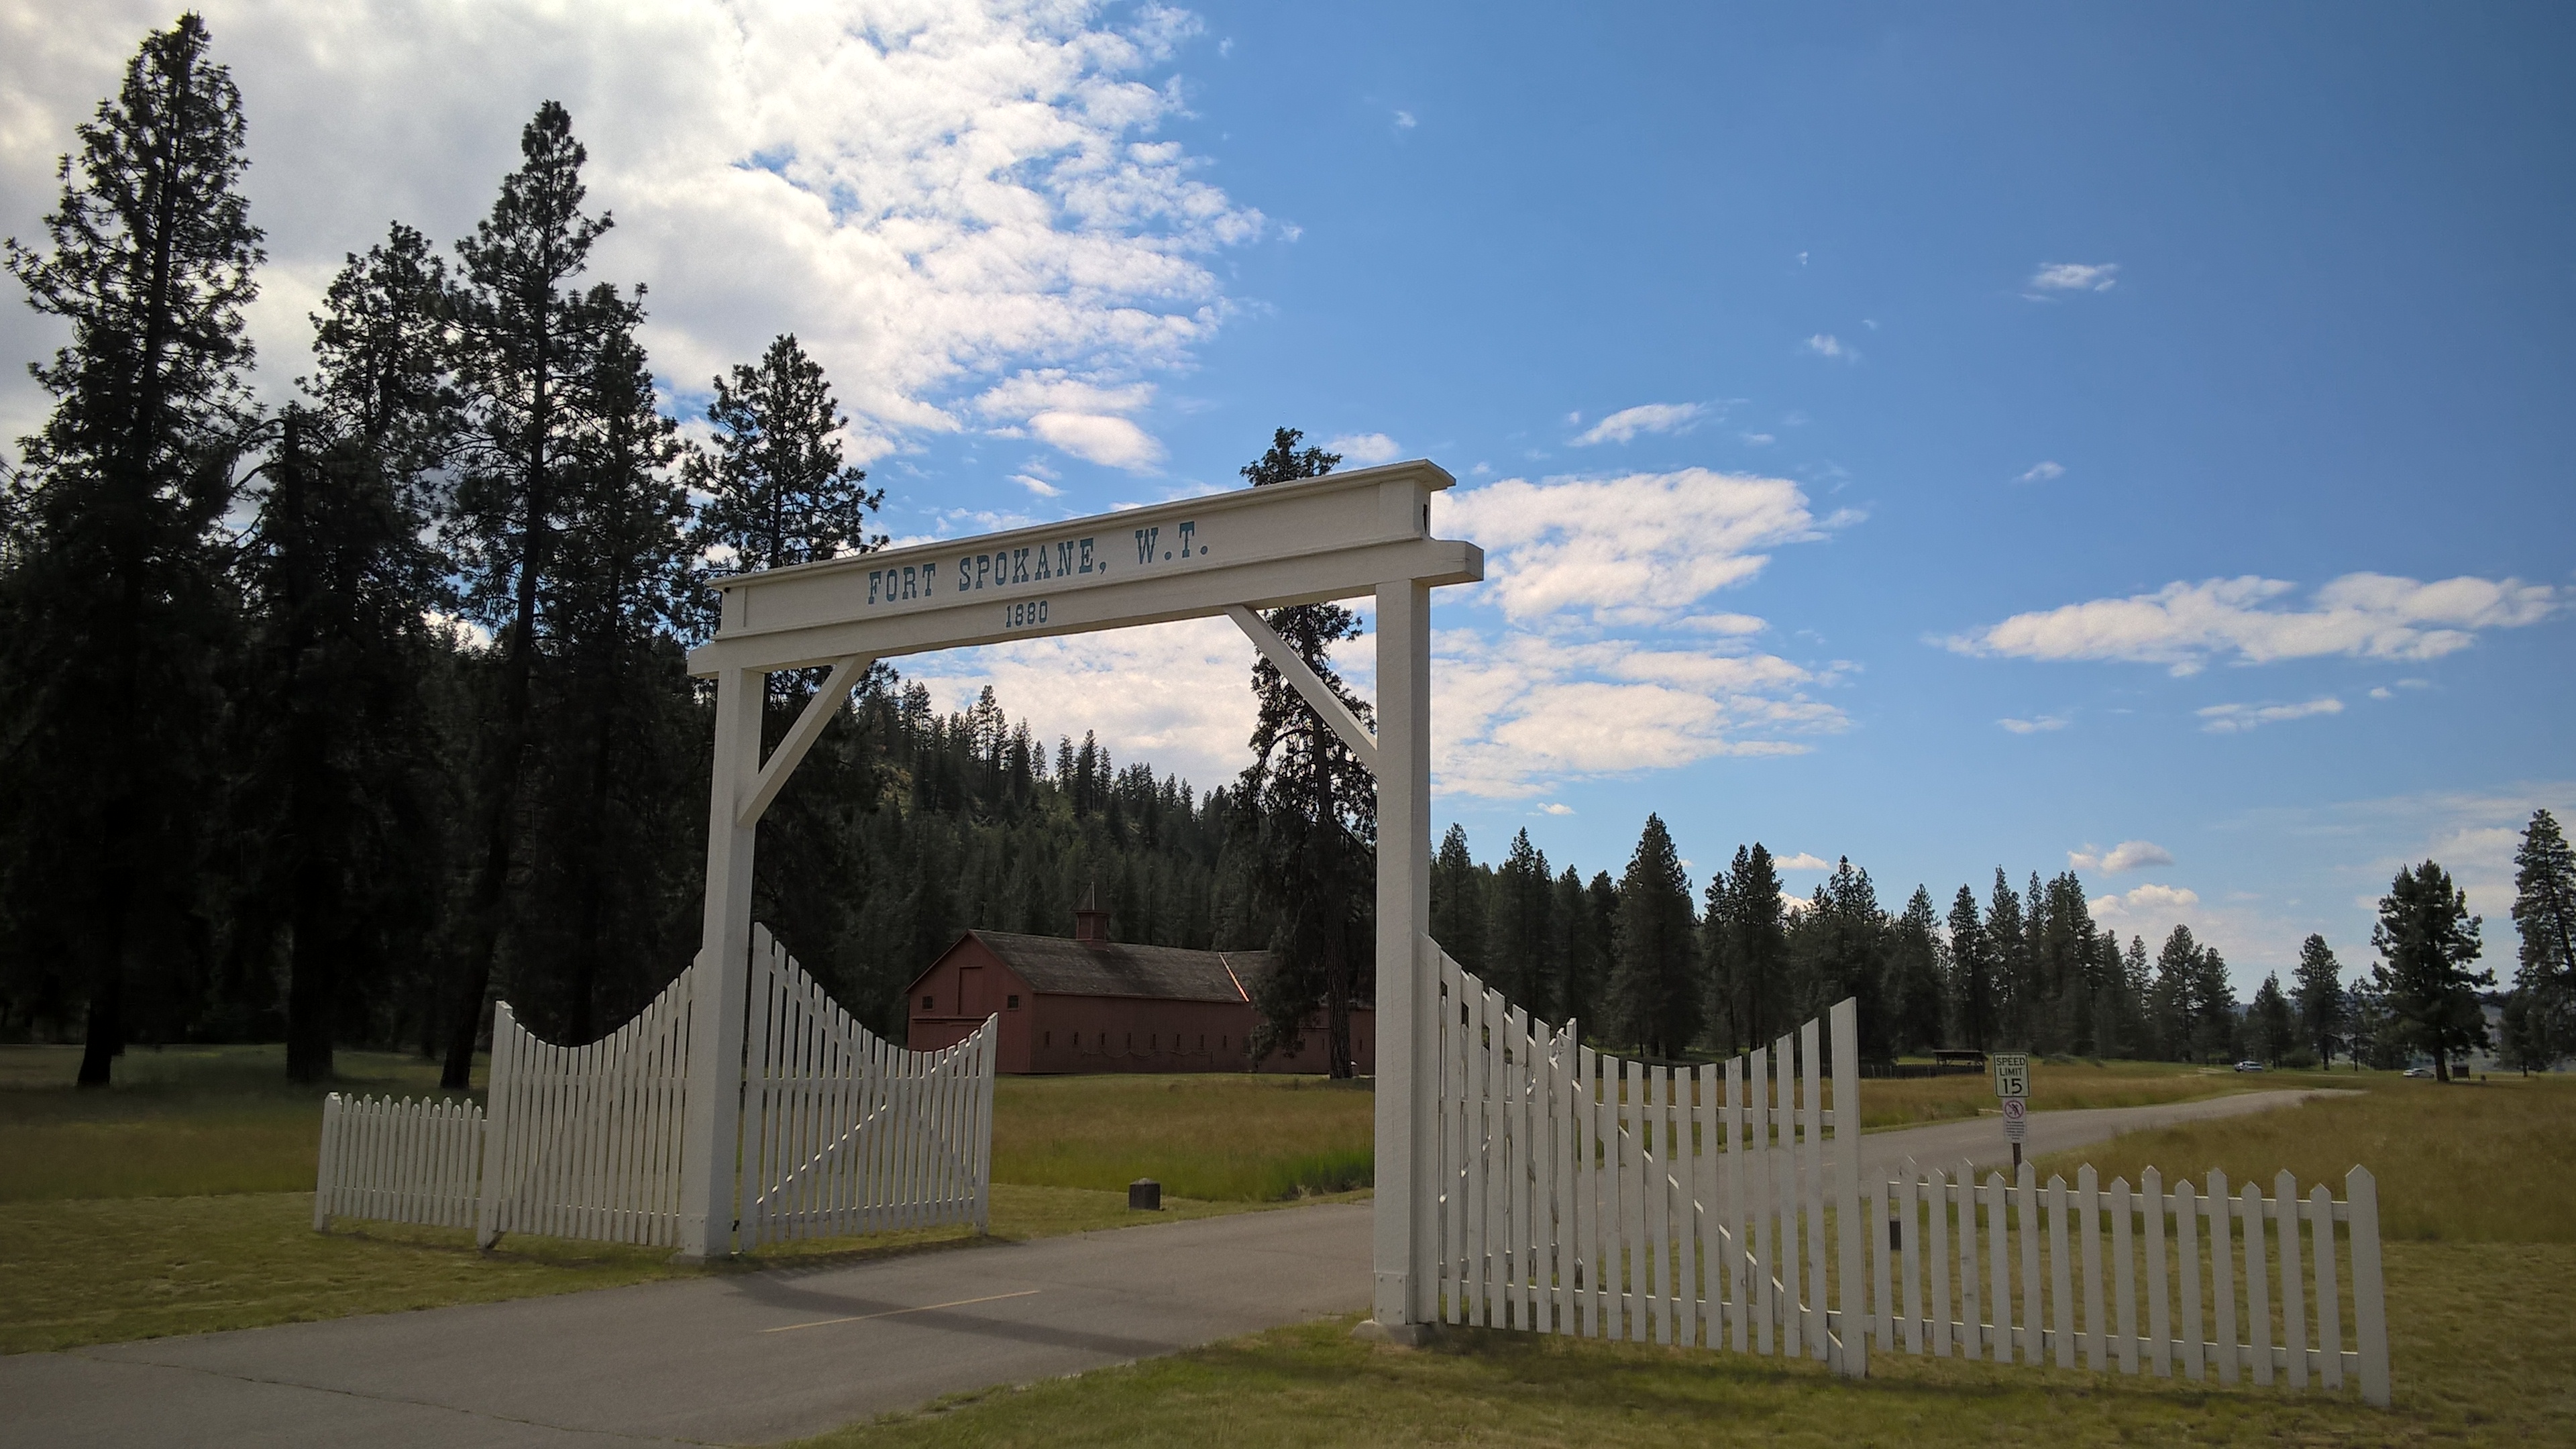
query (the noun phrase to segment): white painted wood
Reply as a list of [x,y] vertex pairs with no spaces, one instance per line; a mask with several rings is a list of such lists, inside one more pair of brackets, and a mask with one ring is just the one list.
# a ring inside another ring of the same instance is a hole
[[1313,669],[1257,614],[1240,604],[1228,605],[1224,611],[1353,754],[1374,775],[1378,767],[1376,740],[1343,702],[1327,687]]
[[2329,1391],[2340,1391],[2345,1380],[2340,1328],[2341,1309],[2335,1247],[2335,1206],[2328,1188],[2322,1182],[2311,1187],[2306,1209],[2311,1235],[2311,1260],[2314,1264],[2321,1385]]
[[2219,1382],[2232,1385],[2237,1382],[2242,1362],[2236,1323],[2237,1300],[2232,1259],[2234,1248],[2226,1174],[2220,1169],[2210,1169],[2200,1213],[2209,1228],[2208,1255],[2211,1277],[2211,1292],[2216,1328],[2212,1341]]
[[2108,1325],[2106,1321],[2101,1246],[2101,1202],[2097,1173],[2089,1162],[2079,1169],[2076,1194],[2077,1232],[2081,1248],[2086,1360],[2088,1368],[2098,1373],[2108,1368]]
[[2235,1206],[2243,1224],[2244,1275],[2248,1314],[2248,1352],[2255,1384],[2268,1386],[2273,1383],[2275,1367],[2271,1335],[2272,1328],[2265,1243],[2263,1203],[2259,1187],[2249,1182],[2241,1191]]
[[1983,1190],[1985,1217],[1985,1250],[1991,1277],[1988,1305],[1991,1317],[1990,1341],[1996,1363],[2010,1363],[2014,1360],[2012,1329],[2011,1255],[2007,1234],[2007,1186],[2001,1172],[1989,1172]]
[[2037,1186],[2034,1165],[2026,1160],[2021,1164],[2011,1191],[2020,1249],[2020,1319],[2016,1341],[2021,1362],[2037,1364],[2046,1361],[2043,1342],[2041,1231],[2038,1219]]
[[[2310,1385],[2310,1369],[2307,1345],[2306,1281],[2300,1262],[2299,1201],[2295,1179],[2286,1168],[2276,1174],[2273,1204],[2277,1206],[2278,1235],[2279,1290],[2282,1307],[2287,1376],[2292,1387],[2304,1389]],[[2258,1231],[2263,1218],[2257,1216]]]
[[[1867,1375],[1872,1297],[1863,1276],[1867,1238],[1878,1236],[1882,1285],[1884,1278],[1884,1231],[1877,1212],[1865,1203],[1861,1174],[1857,1002],[1848,998],[1829,1007],[1833,1064],[1833,1126],[1837,1212],[1835,1217],[1840,1328],[1837,1368],[1852,1378]],[[1887,1294],[1881,1285],[1876,1301],[1884,1305]]]
[[2076,1344],[2072,1266],[2069,1261],[2068,1192],[2063,1176],[2052,1176],[2047,1186],[2048,1248],[2050,1297],[2055,1361],[2059,1367],[2072,1368],[2076,1365]]
[[2346,1194],[2355,1297],[2355,1333],[2359,1355],[2359,1377],[2365,1402],[2387,1408],[2391,1395],[2375,1179],[2366,1168],[2356,1165],[2346,1176]]
[[2208,1371],[2208,1337],[2202,1299],[2206,1237],[2201,1233],[2202,1211],[2192,1183],[2186,1178],[2175,1182],[2172,1213],[2176,1234],[2176,1256],[2180,1277],[2180,1360],[2183,1377],[2196,1382],[2204,1380]]
[[[2146,1355],[2150,1371],[2157,1377],[2171,1376],[2173,1360],[2166,1227],[2169,1217],[2177,1221],[2176,1258],[2180,1268],[2183,1332],[2187,1346],[2199,1343],[2198,1274],[2193,1246],[2190,1184],[2185,1180],[2177,1185],[2177,1194],[2168,1198],[2159,1169],[2151,1166],[2142,1171],[2141,1184],[2145,1266],[2142,1286],[2148,1303]],[[2195,1365],[2188,1376],[2197,1378],[2196,1346],[2186,1350],[2186,1363]]]
[[2136,1313],[2135,1268],[2131,1238],[2134,1204],[2131,1189],[2124,1178],[2117,1178],[2111,1187],[2112,1244],[2114,1281],[2117,1317],[2117,1342],[2120,1371],[2133,1376],[2140,1371]]

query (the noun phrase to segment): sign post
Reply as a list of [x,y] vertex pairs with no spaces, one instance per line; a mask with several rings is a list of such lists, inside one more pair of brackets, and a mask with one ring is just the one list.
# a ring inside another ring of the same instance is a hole
[[2011,1145],[2014,1171],[2017,1178],[2022,1159],[2026,1127],[2029,1063],[2028,1053],[1997,1053],[1991,1057],[1996,1094],[2000,1100],[2007,1138]]

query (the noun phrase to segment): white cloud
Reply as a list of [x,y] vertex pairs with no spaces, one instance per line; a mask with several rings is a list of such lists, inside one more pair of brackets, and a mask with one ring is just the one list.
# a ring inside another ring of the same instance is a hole
[[1434,530],[1475,541],[1488,550],[1488,582],[1463,591],[1465,602],[1499,608],[1503,629],[1446,629],[1435,638],[1435,768],[1441,789],[1492,798],[1525,798],[1572,779],[1676,767],[1715,757],[1803,754],[1811,737],[1847,727],[1842,710],[1814,696],[1834,683],[1847,666],[1805,664],[1753,649],[1748,640],[1768,627],[1759,617],[1704,610],[1705,596],[1758,576],[1772,547],[1824,537],[1793,482],[1686,469],[1675,473],[1505,481],[1435,495]]
[[2045,660],[2115,660],[2166,664],[2176,676],[2196,673],[2215,655],[2250,664],[2335,654],[2359,658],[2427,660],[2468,648],[2482,629],[2522,627],[2547,619],[2564,601],[2552,586],[2463,576],[2429,583],[2368,572],[2338,577],[2315,592],[2304,606],[2286,601],[2295,584],[2253,576],[2173,583],[2155,593],[2089,601],[2015,616],[1993,626],[1940,641],[1960,653]]
[[2052,481],[2063,476],[2066,471],[2062,465],[2052,460],[2043,460],[2016,477],[2015,481],[2019,483],[2031,483]]
[[2012,733],[2023,735],[2066,728],[2070,721],[2064,717],[2049,715],[2041,715],[2030,719],[2014,718],[2002,718],[1997,721],[2000,727]]
[[1803,345],[1806,351],[1827,358],[1857,360],[1858,354],[1856,350],[1843,343],[1834,334],[1820,333],[1810,336]]
[[1095,463],[1133,471],[1150,471],[1165,456],[1159,442],[1130,420],[1112,415],[1049,411],[1036,414],[1027,420],[1030,431],[1060,450]]
[[1774,855],[1774,864],[1777,869],[1796,871],[1831,871],[1835,864],[1808,852],[1801,851],[1788,855]]
[[1339,454],[1350,464],[1371,465],[1392,461],[1401,456],[1400,445],[1387,434],[1374,432],[1336,436],[1324,445],[1327,451]]
[[1774,434],[1755,432],[1747,432],[1740,434],[1741,440],[1750,446],[1767,446],[1777,442]]
[[2196,712],[2204,720],[2203,731],[2215,733],[2238,733],[2250,731],[2266,724],[2322,715],[2338,714],[2345,708],[2338,698],[2322,697],[2301,703],[2258,706],[2240,703],[2226,703],[2202,708]]
[[2091,264],[2052,263],[2041,265],[2025,285],[2039,292],[2098,292],[2110,290],[2116,285],[2117,263]]
[[2122,841],[2105,853],[2088,844],[2081,850],[2068,852],[2069,868],[2082,871],[2098,870],[2109,875],[2156,865],[2170,866],[2176,862],[2170,852],[2155,843],[2142,840]]
[[1576,813],[1574,808],[1561,802],[1551,802],[1540,807],[1540,813],[1552,816],[1570,816]]
[[1012,481],[1017,482],[1039,497],[1046,498],[1060,497],[1063,493],[1063,489],[1043,479],[1028,473],[1015,473],[1010,476]]
[[[1627,443],[1641,433],[1668,433],[1687,430],[1711,412],[1707,405],[1698,403],[1653,403],[1630,407],[1609,415],[1572,441],[1578,447],[1608,442]],[[1580,423],[1580,412],[1569,416],[1569,423]]]
[[1548,479],[1542,484],[1516,478],[1435,495],[1435,530],[1476,542],[1488,550],[1488,582],[1480,588],[1517,623],[1556,619],[1569,609],[1589,609],[1595,622],[1668,622],[1683,617],[1706,594],[1753,579],[1768,562],[1767,548],[1823,537],[1799,486],[1787,480],[1688,468],[1676,472]]
[[[345,252],[365,249],[399,216],[441,241],[468,233],[517,159],[517,135],[542,98],[564,100],[589,151],[590,208],[615,214],[587,280],[652,284],[647,340],[660,375],[689,390],[791,329],[826,366],[853,421],[852,453],[881,456],[907,434],[955,429],[966,400],[1024,369],[1081,365],[1108,387],[1185,365],[1231,311],[1210,255],[1263,233],[1266,219],[1200,178],[1194,156],[1156,133],[1184,107],[1169,69],[1195,21],[1152,6],[1123,19],[1048,0],[952,7],[883,0],[831,7],[683,0],[648,6],[592,7],[514,0],[458,8],[376,0],[255,0],[210,8],[216,55],[243,86],[253,163],[245,184],[272,258],[250,320],[272,396],[303,366],[311,310]],[[141,0],[64,7],[21,4],[0,17],[0,203],[23,238],[53,198],[52,164],[147,29],[168,24],[171,11]],[[50,346],[43,319],[9,308],[0,346],[20,358]],[[43,402],[23,380],[0,395],[0,422],[21,433]],[[1058,406],[1029,410],[1093,415],[1133,409]],[[1131,460],[1147,452],[1129,438],[1109,450]],[[1080,432],[1099,450],[1108,428]]]
[[1416,118],[1410,111],[1400,109],[1393,112],[1393,123],[1399,129],[1413,129],[1418,123]]

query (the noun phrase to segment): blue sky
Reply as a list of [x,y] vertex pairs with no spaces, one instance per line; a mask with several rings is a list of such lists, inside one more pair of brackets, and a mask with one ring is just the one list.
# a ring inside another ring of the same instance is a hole
[[[899,536],[948,535],[1223,487],[1282,423],[1366,457],[1430,456],[1462,480],[1442,526],[1488,545],[1493,581],[1441,599],[1440,807],[1489,859],[1523,826],[1556,863],[1616,871],[1648,810],[1663,812],[1701,879],[1741,841],[1870,868],[1885,898],[2078,867],[2108,924],[2156,939],[2178,920],[2220,944],[2247,990],[2311,929],[2367,961],[2368,902],[2401,861],[2436,854],[2468,883],[2506,969],[2511,835],[2535,805],[2572,808],[2576,270],[2576,26],[2559,7],[1789,8],[1199,5],[1192,12],[868,5],[821,17],[679,3],[568,16],[534,4],[457,12],[276,3],[209,7],[252,110],[254,206],[278,263],[256,324],[272,392],[294,371],[301,317],[337,259],[399,216],[445,237],[471,226],[539,98],[565,98],[592,150],[595,195],[619,214],[599,274],[653,283],[654,350],[679,408],[702,404],[705,376],[792,328],[834,369]],[[995,681],[1008,708],[1212,782],[1240,766],[1250,651],[1220,623],[924,662],[947,694]],[[32,233],[53,152],[158,10],[105,5],[77,20],[0,9],[7,230]],[[11,355],[32,355],[42,328],[12,316]],[[35,406],[23,386],[0,402],[15,435]]]

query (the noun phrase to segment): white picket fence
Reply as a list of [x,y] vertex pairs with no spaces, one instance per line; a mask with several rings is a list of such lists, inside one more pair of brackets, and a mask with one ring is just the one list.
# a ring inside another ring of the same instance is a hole
[[[1442,954],[1438,1065],[1442,1316],[1450,1323],[1814,1357],[1849,1375],[1866,1374],[1869,1349],[2120,1371],[2339,1390],[2351,1380],[2372,1405],[2390,1402],[2375,1183],[2365,1168],[2348,1173],[2344,1200],[2280,1174],[2268,1199],[2250,1183],[2232,1197],[2223,1173],[2167,1191],[2155,1171],[2100,1189],[2092,1167],[2042,1186],[2026,1163],[2015,1181],[1918,1170],[1862,1188],[1856,1005],[1848,999],[1768,1047],[1722,1063],[1676,1068],[1608,1057],[1529,1017]],[[1830,1033],[1830,1107],[1819,1048]]]
[[[470,1102],[327,1097],[313,1215],[317,1232],[336,1216],[475,1228],[482,1245],[514,1232],[675,1247],[679,1243],[684,1124],[694,965],[616,1033],[582,1047],[555,1046],[524,1030],[505,1001],[496,1007],[487,1109]],[[756,928],[744,1078],[733,1089],[741,1100],[739,1248],[777,1239],[956,1223],[988,1225],[991,1110],[997,1024],[990,1020],[962,1043],[938,1053],[914,1053],[877,1039],[843,1011],[760,928]]]
[[961,1223],[982,1229],[989,1224],[991,1118],[998,1019],[991,1017],[957,1045],[932,1053],[913,1052],[877,1038],[835,1004],[762,928],[754,926],[739,1232],[745,1250],[763,1242]]
[[[1923,1172],[1909,1163],[1907,1173],[1873,1192],[1869,1218],[1890,1224],[1872,1254],[1876,1332],[1881,1349],[1973,1358],[2085,1368],[2201,1379],[2213,1369],[2218,1381],[2339,1390],[2352,1378],[2369,1404],[2388,1405],[2390,1385],[2374,1179],[2364,1167],[2351,1169],[2341,1202],[2320,1183],[2302,1197],[2290,1172],[2278,1173],[2271,1198],[2250,1182],[2232,1196],[2224,1173],[2213,1170],[2200,1194],[2184,1179],[2167,1192],[2156,1169],[2147,1168],[2136,1191],[2123,1179],[2103,1190],[2091,1165],[2081,1168],[2071,1189],[2060,1176],[2041,1186],[2027,1162],[2011,1184],[2000,1174]],[[2353,1343],[2343,1342],[2348,1311]]]
[[482,1173],[485,1114],[480,1104],[449,1100],[349,1097],[334,1092],[326,1096],[313,1211],[315,1231],[323,1231],[332,1215],[460,1228],[475,1225]]
[[1439,1042],[1442,1306],[1447,1322],[1819,1358],[1848,1374],[1866,1372],[1866,1311],[1852,1302],[1864,1286],[1858,1129],[1856,1008],[1849,999],[1830,1009],[1835,1105],[1824,1105],[1820,1021],[1729,1062],[1681,1069],[1609,1057],[1577,1044],[1574,1029],[1539,1026],[1443,953]]

